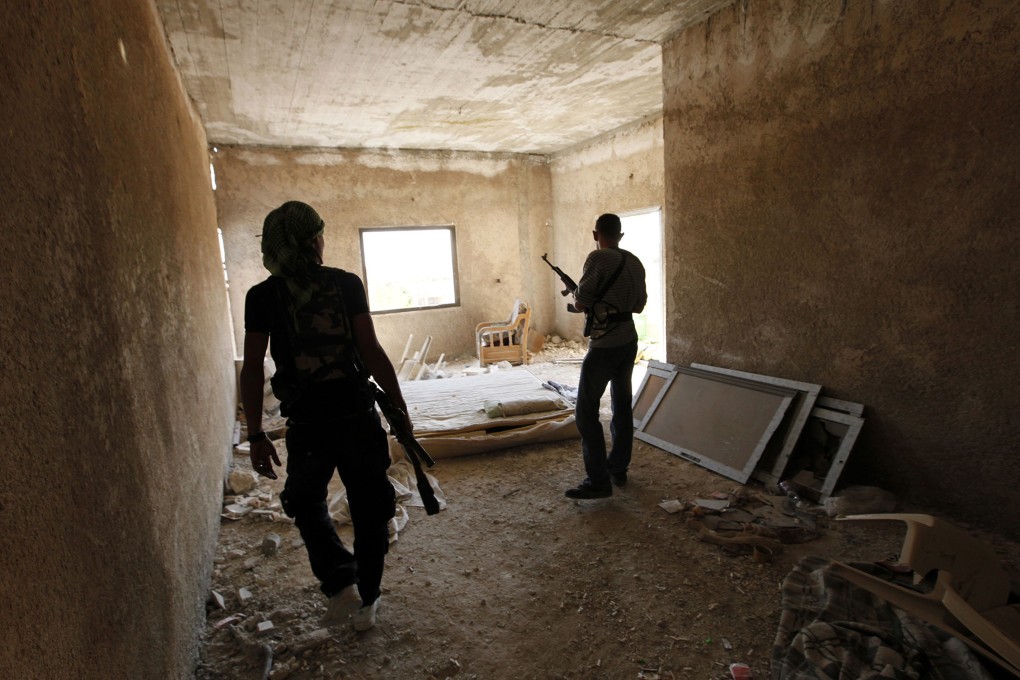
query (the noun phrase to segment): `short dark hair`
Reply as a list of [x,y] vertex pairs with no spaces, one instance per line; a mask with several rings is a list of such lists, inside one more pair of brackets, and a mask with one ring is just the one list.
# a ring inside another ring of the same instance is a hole
[[595,228],[598,232],[610,237],[620,236],[622,232],[622,226],[620,218],[615,214],[606,213],[599,216],[596,221]]

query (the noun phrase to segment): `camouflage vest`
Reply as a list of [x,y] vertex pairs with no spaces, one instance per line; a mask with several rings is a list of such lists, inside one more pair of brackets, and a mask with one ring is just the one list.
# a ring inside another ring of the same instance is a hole
[[290,404],[318,384],[330,381],[362,378],[362,365],[339,283],[338,270],[321,268],[318,288],[307,303],[295,312],[284,278],[273,277],[282,306],[287,315],[287,336],[289,341],[291,361],[286,365],[279,365],[271,383],[274,395],[285,405]]

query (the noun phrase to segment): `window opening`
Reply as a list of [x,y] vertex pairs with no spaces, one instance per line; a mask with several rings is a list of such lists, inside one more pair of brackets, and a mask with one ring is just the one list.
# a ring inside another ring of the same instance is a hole
[[384,227],[359,229],[365,282],[370,310],[375,313],[455,306],[459,304],[455,231],[453,226],[430,227]]
[[238,353],[237,346],[236,335],[234,331],[234,325],[230,297],[230,287],[225,252],[225,248],[222,229],[217,228],[217,232],[220,254],[221,264],[223,272],[227,305],[227,311],[228,319],[231,329],[230,335],[231,339],[233,354],[235,360],[240,358]]

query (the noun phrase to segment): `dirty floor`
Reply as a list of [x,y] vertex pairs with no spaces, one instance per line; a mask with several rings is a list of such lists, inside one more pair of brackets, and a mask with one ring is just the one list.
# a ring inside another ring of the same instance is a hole
[[[414,680],[475,679],[724,679],[732,662],[748,663],[757,678],[769,678],[769,657],[780,614],[780,583],[798,558],[812,554],[846,560],[874,561],[898,555],[903,525],[892,522],[837,522],[818,512],[817,539],[786,545],[768,561],[745,550],[702,542],[689,514],[666,512],[659,504],[669,500],[685,501],[738,491],[768,495],[760,486],[745,486],[637,440],[628,486],[605,500],[572,501],[562,493],[583,478],[578,439],[442,460],[431,470],[448,498],[448,508],[431,518],[419,507],[408,508],[409,520],[389,552],[377,627],[362,634],[345,627],[326,630],[317,625],[326,603],[314,582],[297,529],[268,512],[222,521],[212,586],[224,604],[210,600],[197,680],[383,678]],[[529,369],[540,378],[576,386],[581,349],[551,346],[536,356]],[[997,542],[996,549],[1015,565],[1020,555],[1017,545]],[[264,555],[263,540],[274,532],[282,538],[277,554]],[[274,499],[284,483],[280,480],[259,484],[265,497]],[[246,455],[233,456],[237,469],[248,467]],[[603,401],[603,421],[608,418],[608,400]]]

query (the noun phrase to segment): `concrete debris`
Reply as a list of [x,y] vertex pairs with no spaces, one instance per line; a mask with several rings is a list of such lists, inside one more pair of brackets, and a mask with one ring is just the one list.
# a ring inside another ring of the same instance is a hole
[[282,513],[281,503],[275,499],[271,490],[260,488],[249,491],[247,495],[225,496],[224,501],[225,507],[221,516],[227,519],[236,520],[249,515],[260,520],[292,524],[293,520]]
[[254,596],[248,588],[242,587],[238,589],[238,598],[239,602],[243,605]]
[[880,488],[871,486],[852,486],[843,490],[840,495],[827,498],[823,503],[824,511],[831,517],[843,515],[864,514],[880,514],[894,512],[897,506],[897,499],[893,494]]
[[249,506],[236,503],[227,505],[224,509],[224,513],[221,514],[222,517],[232,520],[239,520],[253,510],[253,508]]
[[299,665],[295,659],[290,661],[274,665],[271,673],[269,676],[269,680],[284,680],[289,677],[297,670]]
[[280,548],[282,539],[280,535],[275,533],[270,533],[263,539],[262,546],[262,553],[267,556],[271,556],[276,555]]
[[243,615],[239,614],[234,614],[218,621],[213,624],[213,629],[219,629],[225,626],[243,619]]
[[257,623],[257,631],[261,634],[274,629],[274,625],[271,621],[268,620]]
[[289,651],[295,656],[301,656],[306,652],[317,648],[332,638],[328,629],[324,628],[314,630],[310,633],[296,639],[289,646]]
[[251,516],[268,521],[293,524],[293,520],[285,515],[275,510],[268,510],[258,509],[252,511]]
[[227,483],[228,489],[231,493],[238,494],[243,494],[254,488],[258,482],[258,477],[251,469],[234,469],[229,473]]
[[209,601],[215,605],[219,609],[225,609],[226,607],[224,598],[221,594],[214,590],[213,589],[210,593]]

